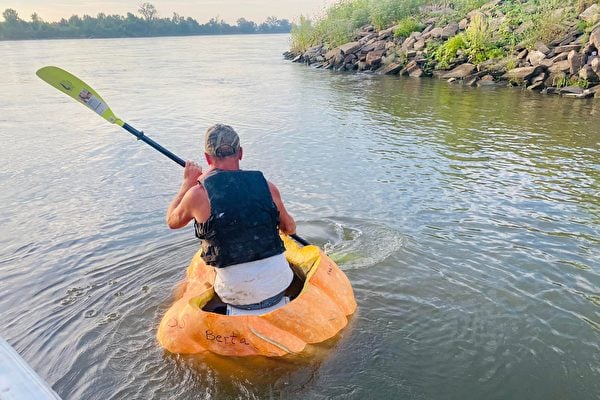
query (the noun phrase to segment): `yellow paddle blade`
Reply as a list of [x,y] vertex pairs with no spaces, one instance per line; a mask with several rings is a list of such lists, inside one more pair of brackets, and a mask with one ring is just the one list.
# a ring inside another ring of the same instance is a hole
[[53,66],[47,66],[40,69],[36,72],[37,76],[46,82],[90,109],[109,122],[116,124],[122,127],[125,123],[115,116],[107,104],[97,92],[87,84],[80,79],[68,72],[60,68]]

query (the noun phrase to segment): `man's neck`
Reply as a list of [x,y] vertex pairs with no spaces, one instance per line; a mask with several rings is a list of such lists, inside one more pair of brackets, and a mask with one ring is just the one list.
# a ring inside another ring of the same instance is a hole
[[228,171],[235,171],[240,169],[239,164],[239,160],[237,159],[231,158],[227,158],[218,161],[214,163],[211,167],[213,168],[211,169],[218,169]]

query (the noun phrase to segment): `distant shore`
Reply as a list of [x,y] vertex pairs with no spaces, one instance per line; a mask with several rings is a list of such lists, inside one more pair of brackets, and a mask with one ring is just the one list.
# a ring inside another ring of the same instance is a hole
[[35,12],[29,21],[22,20],[15,9],[6,9],[2,14],[4,21],[0,23],[0,41],[15,40],[64,39],[119,38],[182,36],[191,36],[261,34],[290,33],[292,26],[288,20],[271,17],[259,24],[240,17],[234,26],[224,21],[214,18],[203,24],[189,17],[184,17],[174,13],[171,18],[157,18],[155,9],[150,3],[144,3],[138,11],[141,17],[129,12],[125,16],[100,13],[95,17],[74,15],[67,19],[64,18],[57,22],[44,22]]

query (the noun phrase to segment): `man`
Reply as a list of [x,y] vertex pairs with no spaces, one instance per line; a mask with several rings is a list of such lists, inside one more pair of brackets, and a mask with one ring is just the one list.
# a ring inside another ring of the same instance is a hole
[[268,308],[283,304],[283,293],[292,281],[293,274],[283,254],[285,249],[279,235],[279,230],[286,234],[294,234],[296,229],[295,221],[286,210],[277,187],[266,180],[260,171],[241,171],[239,166],[243,153],[238,134],[228,125],[217,124],[209,128],[205,135],[205,157],[209,167],[204,174],[198,165],[190,161],[186,162],[182,186],[167,210],[167,225],[173,229],[182,228],[194,219],[196,235],[202,242],[204,261],[215,268],[216,276],[214,287],[222,301],[238,309],[253,310]]

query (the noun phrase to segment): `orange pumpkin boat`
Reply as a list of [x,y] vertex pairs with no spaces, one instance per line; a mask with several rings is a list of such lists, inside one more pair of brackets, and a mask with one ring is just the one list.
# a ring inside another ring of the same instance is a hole
[[158,329],[157,338],[162,347],[173,353],[190,354],[208,352],[228,356],[281,356],[302,352],[308,344],[320,343],[335,336],[347,325],[349,316],[354,313],[356,306],[353,290],[347,277],[331,259],[315,246],[299,247],[290,237],[282,237],[286,248],[285,255],[294,272],[295,278],[289,290],[291,301],[286,305],[261,315],[247,315],[229,316],[210,311],[216,297],[213,287],[215,270],[204,263],[200,251],[194,256],[188,269],[183,293],[165,314]]

